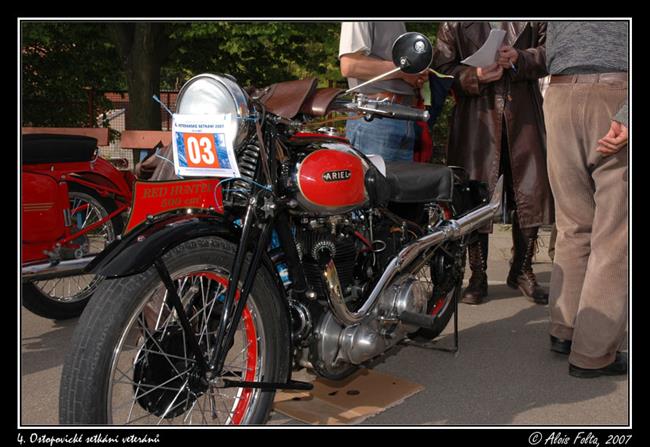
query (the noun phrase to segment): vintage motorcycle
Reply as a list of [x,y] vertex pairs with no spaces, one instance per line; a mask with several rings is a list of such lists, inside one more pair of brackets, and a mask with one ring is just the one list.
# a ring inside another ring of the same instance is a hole
[[[61,424],[261,424],[267,420],[276,389],[310,389],[312,384],[291,380],[291,371],[306,367],[331,380],[342,379],[407,338],[430,340],[439,335],[454,312],[464,272],[464,248],[475,229],[492,220],[500,205],[500,191],[488,202],[484,184],[468,181],[462,170],[439,165],[374,161],[328,130],[305,132],[304,125],[333,110],[354,112],[367,118],[426,120],[426,112],[356,94],[351,102],[340,89],[313,90],[314,84],[299,81],[277,84],[250,98],[230,77],[204,74],[188,80],[178,95],[178,114],[235,113],[240,119],[235,144],[241,176],[230,179],[201,179],[136,183],[132,213],[124,235],[98,256],[88,268],[105,277],[79,321],[64,363],[60,393],[60,420]],[[432,46],[421,34],[407,33],[394,42],[393,56],[398,68],[414,74],[430,66]]]
[[22,305],[42,318],[65,319],[79,316],[96,288],[99,280],[94,274],[83,274],[83,268],[123,231],[123,213],[130,205],[133,176],[129,171],[121,171],[97,155],[97,139],[83,136],[46,134],[27,134],[22,136],[22,214],[21,242],[22,252]]

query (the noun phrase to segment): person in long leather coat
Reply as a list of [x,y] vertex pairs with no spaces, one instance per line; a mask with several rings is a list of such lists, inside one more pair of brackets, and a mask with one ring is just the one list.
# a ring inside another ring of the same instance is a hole
[[[512,232],[514,249],[513,261],[507,280],[509,286],[516,288],[539,304],[548,303],[548,293],[539,286],[531,267],[539,226],[553,222],[553,201],[547,174],[544,124],[541,95],[537,79],[546,76],[545,45],[546,22],[445,22],[439,29],[432,68],[455,77],[452,89],[456,102],[450,129],[447,158],[448,164],[465,167],[471,179],[487,182],[492,194],[500,174],[504,175],[507,207],[513,212]],[[492,231],[491,227],[480,230],[478,239],[468,246],[469,262],[472,274],[467,288],[461,301],[472,304],[481,304],[487,295],[487,279],[488,233]],[[476,52],[487,39],[493,27],[504,29],[506,34],[495,63],[486,67],[475,67],[464,65],[460,61]]]

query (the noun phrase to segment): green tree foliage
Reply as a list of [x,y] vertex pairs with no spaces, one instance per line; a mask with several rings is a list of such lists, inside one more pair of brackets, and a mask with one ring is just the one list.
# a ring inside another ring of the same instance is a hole
[[192,76],[204,72],[230,73],[243,85],[265,86],[277,82],[308,77],[316,77],[324,81],[340,79],[337,56],[340,24],[335,22],[205,22],[180,25],[171,37],[179,42],[177,50],[163,69],[163,88],[176,89]]
[[[131,115],[136,114],[143,120],[133,128],[156,127],[142,117],[153,112],[144,110],[151,92],[179,89],[190,77],[205,72],[233,74],[241,85],[262,87],[280,81],[312,77],[318,78],[322,87],[332,83],[342,87],[346,84],[339,71],[338,53],[340,22],[251,22],[211,22],[158,22],[156,27],[139,26],[141,35],[155,36],[160,45],[150,46],[148,51],[157,53],[147,61],[149,82],[138,86],[139,91],[144,90],[140,103],[130,110]],[[89,91],[123,90],[134,85],[141,56],[134,57],[134,38],[137,24],[121,22],[116,25],[97,22],[21,22],[23,123],[32,125],[71,126],[89,125],[88,110]],[[407,30],[424,33],[435,43],[438,22],[407,22]],[[450,108],[448,104],[434,129],[434,145],[444,145]],[[97,116],[101,107],[110,107],[97,97],[94,104],[93,116]]]
[[126,87],[125,81],[114,46],[106,36],[102,25],[97,23],[79,22],[22,22],[21,27],[21,49],[22,77],[21,82],[23,124],[37,126],[90,126],[89,103],[93,105],[92,116],[96,116],[99,110],[109,105],[99,97],[90,102],[93,89],[122,89]]

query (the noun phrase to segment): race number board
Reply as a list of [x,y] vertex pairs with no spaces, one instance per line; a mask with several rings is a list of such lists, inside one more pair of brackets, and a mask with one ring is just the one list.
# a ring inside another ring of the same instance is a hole
[[172,133],[174,164],[176,175],[183,177],[199,176],[204,177],[240,177],[236,159],[233,143],[237,130],[237,121],[231,114],[217,115],[190,115],[174,114]]

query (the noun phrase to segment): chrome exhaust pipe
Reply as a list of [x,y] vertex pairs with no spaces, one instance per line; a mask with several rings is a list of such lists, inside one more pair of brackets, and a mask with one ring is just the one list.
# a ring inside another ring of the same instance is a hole
[[46,262],[24,266],[21,270],[21,277],[22,281],[34,281],[78,275],[85,273],[84,269],[94,258],[94,256],[90,256],[77,259],[62,261],[57,264],[53,264],[50,262]]
[[340,323],[346,326],[357,324],[366,317],[367,312],[361,310],[357,312],[351,312],[345,303],[337,271],[333,259],[329,259],[324,269],[323,276],[326,286],[327,299],[334,318]]
[[404,270],[419,256],[426,250],[447,240],[457,239],[489,223],[494,217],[501,207],[501,201],[503,190],[503,175],[498,181],[491,199],[488,204],[478,208],[457,219],[448,220],[440,229],[413,242],[402,249],[390,262],[362,307],[357,312],[351,312],[344,301],[338,276],[333,260],[329,261],[323,274],[326,286],[328,303],[335,319],[340,323],[347,326],[357,324],[367,316],[374,306],[378,298],[385,288],[396,275]]

